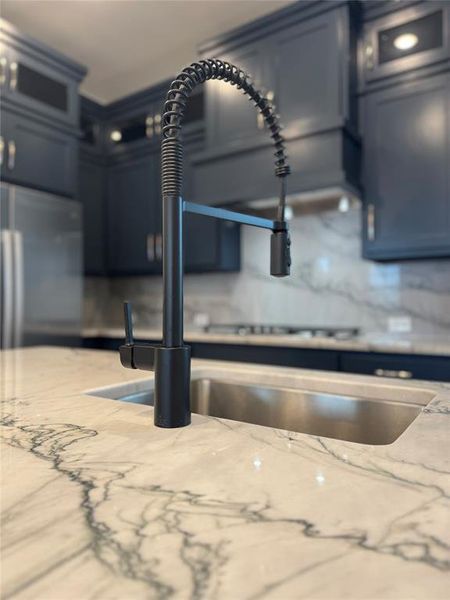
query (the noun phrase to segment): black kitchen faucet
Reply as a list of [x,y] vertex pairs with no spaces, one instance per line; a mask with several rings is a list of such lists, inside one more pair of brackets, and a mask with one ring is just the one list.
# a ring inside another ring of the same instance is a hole
[[[161,345],[135,344],[133,340],[131,307],[127,302],[124,306],[125,324],[125,344],[120,347],[120,357],[122,365],[129,368],[155,371],[155,387],[154,420],[156,426],[168,428],[187,426],[190,422],[190,348],[183,343],[183,214],[187,212],[272,230],[270,270],[272,276],[281,277],[289,275],[291,262],[289,233],[285,217],[286,177],[290,172],[278,117],[271,102],[253,86],[249,76],[239,68],[225,61],[214,59],[207,59],[195,63],[184,69],[172,83],[168,92],[162,120],[162,157],[161,161],[163,218],[163,337]],[[275,149],[275,174],[280,180],[281,186],[277,219],[272,220],[219,208],[187,202],[182,199],[182,153],[181,126],[186,105],[193,88],[209,79],[223,80],[243,91],[261,113],[270,132]]]

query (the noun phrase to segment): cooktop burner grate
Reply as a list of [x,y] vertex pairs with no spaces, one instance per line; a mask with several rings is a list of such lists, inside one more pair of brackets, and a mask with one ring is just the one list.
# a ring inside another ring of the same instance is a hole
[[350,339],[358,336],[360,332],[358,328],[354,327],[327,327],[305,326],[272,325],[262,324],[247,324],[243,323],[237,324],[216,324],[212,323],[204,328],[204,332],[215,333],[224,333],[244,335],[296,335],[304,337],[323,337],[339,339]]

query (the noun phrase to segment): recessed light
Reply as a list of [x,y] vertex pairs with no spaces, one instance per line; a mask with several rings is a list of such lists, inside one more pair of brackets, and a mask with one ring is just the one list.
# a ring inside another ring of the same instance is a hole
[[348,197],[349,196],[344,195],[339,199],[338,208],[339,211],[344,213],[349,211],[350,207],[350,201]]
[[405,33],[396,37],[393,42],[394,45],[398,50],[405,51],[410,49],[417,45],[418,41],[418,37],[412,33]]
[[115,142],[120,142],[122,138],[122,135],[120,130],[112,130],[110,134],[110,139]]
[[293,219],[294,213],[292,207],[288,205],[289,206],[285,206],[285,220],[288,221]]

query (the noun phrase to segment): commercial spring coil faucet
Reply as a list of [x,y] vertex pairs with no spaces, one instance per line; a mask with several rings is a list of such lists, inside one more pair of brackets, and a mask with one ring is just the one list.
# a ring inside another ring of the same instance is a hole
[[[122,365],[128,368],[155,371],[155,387],[154,420],[156,426],[170,428],[186,426],[190,423],[190,348],[183,342],[183,213],[188,212],[272,230],[270,269],[271,275],[281,277],[289,275],[291,262],[289,233],[285,218],[286,178],[290,172],[278,117],[271,102],[253,86],[249,77],[243,70],[225,61],[214,59],[206,59],[192,64],[184,69],[173,82],[168,90],[162,121],[162,157],[161,162],[162,180],[163,230],[163,337],[161,345],[135,344],[133,340],[131,308],[127,302],[124,306],[125,320],[125,344],[120,347],[120,357]],[[280,196],[276,221],[223,209],[187,202],[182,199],[182,153],[181,126],[186,105],[193,88],[211,78],[228,82],[247,95],[261,113],[270,132],[275,149],[275,174],[280,180]]]

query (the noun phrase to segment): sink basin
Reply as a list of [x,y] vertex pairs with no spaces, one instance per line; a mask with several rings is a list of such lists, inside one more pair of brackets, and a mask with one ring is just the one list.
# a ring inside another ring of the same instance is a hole
[[[191,380],[191,409],[194,413],[244,422],[275,428],[366,444],[383,445],[393,443],[414,420],[431,398],[429,392],[411,389],[408,396],[412,401],[394,399],[372,398],[353,395],[338,395],[324,391],[301,389],[289,387],[252,384],[209,377],[202,377]],[[123,385],[90,392],[90,395],[101,396],[121,401],[150,405],[154,403],[154,393],[150,386],[151,381]]]

